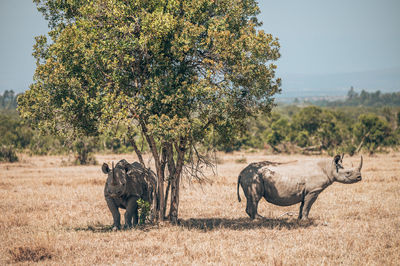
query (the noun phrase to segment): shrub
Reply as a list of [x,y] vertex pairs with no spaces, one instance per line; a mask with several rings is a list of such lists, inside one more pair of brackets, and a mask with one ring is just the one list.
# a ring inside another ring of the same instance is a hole
[[242,157],[240,158],[235,160],[235,163],[247,163],[247,161],[246,157]]
[[82,139],[76,140],[73,147],[76,154],[75,162],[80,165],[97,164],[97,162],[93,154],[93,152],[96,146],[96,140],[93,138],[87,138],[83,137]]
[[0,149],[0,161],[13,162],[19,161],[15,151],[14,147],[10,145],[2,145]]
[[356,138],[359,143],[359,148],[364,147],[371,153],[375,151],[378,147],[388,145],[388,140],[390,140],[393,133],[387,121],[374,114],[368,113],[370,114],[363,114],[359,116],[359,122],[355,124],[354,129],[354,134]]
[[58,138],[54,136],[48,135],[42,135],[37,132],[36,132],[31,141],[29,147],[30,153],[36,155],[43,155],[58,154],[67,152],[68,150],[63,144],[61,140]]
[[138,207],[139,225],[140,225],[144,224],[146,220],[149,216],[150,212],[150,203],[140,198],[140,199],[137,200]]
[[310,138],[308,132],[303,130],[303,131],[298,132],[297,136],[295,138],[295,142],[298,146],[302,147],[306,147],[306,146],[310,145]]

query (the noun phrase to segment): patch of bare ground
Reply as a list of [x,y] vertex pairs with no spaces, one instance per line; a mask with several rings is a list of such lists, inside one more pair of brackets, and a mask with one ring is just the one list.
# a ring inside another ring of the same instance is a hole
[[[111,230],[112,218],[103,196],[104,177],[100,168],[103,161],[109,163],[124,158],[131,162],[135,160],[134,155],[97,155],[98,166],[77,166],[67,163],[70,159],[60,156],[41,157],[21,155],[21,161],[14,164],[0,163],[0,264],[27,264],[38,263],[58,265],[125,264],[213,264],[318,265],[322,264],[333,265],[339,264],[352,265],[398,265],[400,258],[400,206],[398,202],[400,195],[400,170],[399,163],[400,153],[379,154],[372,157],[364,155],[363,181],[352,185],[334,184],[321,194],[311,210],[311,221],[306,223],[296,221],[299,206],[278,207],[261,200],[258,211],[265,219],[251,221],[245,212],[245,201],[237,202],[236,187],[238,174],[248,163],[266,160],[279,162],[304,161],[304,167],[298,171],[303,175],[312,173],[314,169],[310,165],[325,157],[296,155],[266,155],[262,153],[249,153],[239,152],[229,154],[217,153],[219,163],[216,176],[211,171],[206,174],[209,181],[205,183],[182,181],[179,225],[173,226],[166,222],[161,224],[140,226],[132,230],[115,232]],[[359,157],[344,157],[345,166],[358,165]]]

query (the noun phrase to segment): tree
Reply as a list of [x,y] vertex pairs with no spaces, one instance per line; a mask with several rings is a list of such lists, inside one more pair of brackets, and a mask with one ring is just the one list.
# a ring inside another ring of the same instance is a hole
[[350,89],[347,94],[347,100],[351,100],[357,97],[358,95],[358,93],[356,93],[352,85],[350,88]]
[[12,90],[5,90],[2,96],[0,93],[0,111],[1,109],[10,110],[14,110],[16,109],[17,101],[17,99],[16,101],[18,95],[15,95],[14,91]]
[[322,122],[321,113],[322,115],[322,109],[318,107],[314,106],[309,106],[304,108],[299,112],[293,116],[293,121],[292,123],[294,128],[300,130],[305,130],[311,134],[314,134],[319,128]]
[[359,122],[355,124],[354,129],[354,134],[356,138],[359,142],[359,145],[356,152],[360,150],[362,146],[366,147],[370,153],[373,153],[378,147],[386,144],[385,141],[388,141],[392,133],[392,131],[388,123],[383,119],[374,114],[363,114],[358,117]]
[[170,201],[169,218],[172,222],[177,222],[179,201],[179,186],[185,163],[190,166],[190,173],[195,176],[201,171],[197,162],[205,160],[195,146],[203,143],[209,133],[221,135],[226,143],[246,130],[246,117],[254,116],[260,111],[269,113],[273,105],[272,96],[280,90],[280,79],[275,77],[276,66],[270,62],[279,58],[279,44],[277,39],[256,28],[261,25],[256,16],[260,13],[255,0],[201,0],[197,1],[181,0],[97,0],[91,1],[33,0],[49,21],[51,42],[42,36],[36,38],[34,55],[37,60],[34,82],[26,93],[19,98],[19,110],[22,116],[38,127],[52,130],[52,132],[69,136],[94,135],[121,124],[129,129],[127,134],[141,163],[145,165],[141,153],[136,144],[138,137],[128,132],[137,129],[146,141],[153,156],[158,180],[157,191],[157,213],[159,219],[164,219],[168,190],[163,187],[166,180],[170,189]]
[[288,119],[278,116],[277,118],[273,119],[271,119],[271,125],[270,129],[267,134],[266,140],[268,144],[272,147],[275,152],[280,152],[280,151],[276,146],[279,144],[289,135],[290,131],[290,125]]
[[314,106],[310,106],[304,108],[299,112],[293,116],[291,138],[293,140],[301,147],[312,145],[315,145],[326,150],[341,144],[342,139],[337,119],[332,111],[331,111]]

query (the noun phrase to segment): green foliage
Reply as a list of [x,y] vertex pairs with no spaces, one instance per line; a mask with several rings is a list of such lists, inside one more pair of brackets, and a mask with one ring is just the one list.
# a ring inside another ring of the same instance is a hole
[[4,145],[0,146],[0,161],[13,162],[19,161],[15,151],[14,147],[9,145],[8,146]]
[[267,143],[273,146],[275,146],[279,144],[286,139],[286,138],[289,134],[290,130],[289,122],[288,119],[284,118],[279,118],[278,120],[274,121],[272,121],[271,126],[271,130],[269,134],[267,136]]
[[400,112],[397,112],[397,129],[399,129],[400,127]]
[[29,145],[29,150],[31,154],[40,155],[51,155],[67,153],[69,150],[68,148],[60,138],[50,135],[44,135],[39,133],[41,132],[35,132],[35,133],[32,138]]
[[[259,116],[255,119],[248,120],[249,128],[248,133],[238,144],[239,147],[262,148],[267,144],[276,152],[298,152],[302,150],[319,151],[326,151],[331,154],[344,152],[351,155],[358,152],[357,148],[361,144],[360,149],[364,147],[368,150],[374,151],[383,147],[399,145],[399,134],[397,116],[398,110],[392,107],[374,108],[355,107],[339,108],[323,108],[314,106],[310,106],[302,108],[294,106],[280,106],[268,117]],[[374,115],[382,121],[378,123],[380,130],[374,132],[382,137],[374,142],[374,145],[368,144],[369,139],[361,143],[360,135],[361,133],[354,134],[359,131],[360,125],[359,118],[366,123],[362,117],[364,116],[367,111],[374,112]],[[302,148],[296,150],[295,146]]]
[[321,146],[322,149],[329,149],[335,146],[340,145],[342,141],[337,119],[333,112],[329,110],[325,110],[315,106],[310,106],[302,109],[292,117],[292,126],[291,139],[301,147],[313,145]]
[[387,121],[381,118],[374,114],[364,114],[359,116],[358,122],[354,127],[354,134],[358,142],[363,144],[369,152],[373,152],[380,146],[384,146],[390,144],[392,133],[391,129]]
[[22,124],[22,122],[19,118],[15,113],[0,113],[0,145],[5,145],[10,146],[10,145],[18,149],[22,149],[26,148],[29,144],[31,140],[33,135],[33,131],[28,127]]
[[246,130],[245,118],[255,114],[259,109],[269,113],[273,101],[271,97],[279,90],[280,80],[275,78],[275,65],[268,63],[279,58],[279,42],[270,35],[255,29],[260,25],[256,17],[259,12],[256,1],[124,1],[120,0],[102,1],[81,1],[35,0],[39,7],[54,29],[51,33],[52,43],[48,42],[44,36],[37,38],[34,54],[38,62],[34,84],[19,100],[19,108],[22,116],[38,128],[51,128],[53,132],[70,136],[103,132],[117,123],[131,126],[133,121],[145,127],[146,132],[161,142],[174,141],[182,138],[191,139],[191,143],[202,142],[211,130],[220,135],[220,143],[229,143]]
[[[129,129],[133,128],[142,133],[152,153],[161,188],[157,192],[163,194],[164,167],[160,161],[167,159],[168,168],[172,174],[173,187],[179,183],[185,158],[195,158],[190,154],[196,154],[199,161],[203,157],[193,150],[198,145],[207,145],[206,141],[210,135],[217,136],[214,143],[227,148],[232,147],[245,133],[247,128],[246,119],[261,112],[268,114],[273,106],[273,95],[280,91],[280,79],[275,77],[276,64],[271,63],[280,57],[278,39],[256,28],[262,24],[258,21],[259,8],[256,0],[223,0],[219,1],[201,0],[196,1],[186,0],[177,1],[165,0],[98,0],[92,1],[34,0],[52,28],[49,42],[45,36],[37,36],[33,54],[37,61],[34,82],[28,91],[18,98],[18,109],[22,117],[41,130],[48,130],[69,140],[90,136],[105,134],[112,128],[125,127]],[[180,190],[171,189],[171,219],[177,220],[178,194]],[[163,195],[158,195],[161,202],[157,211],[159,217],[163,217],[164,200]],[[128,132],[126,136],[141,159],[134,139]]]
[[139,225],[141,225],[145,224],[146,220],[149,216],[150,214],[150,210],[151,206],[150,203],[140,198],[137,200],[138,208],[138,213],[139,221]]
[[298,113],[294,115],[292,125],[295,129],[299,130],[303,130],[309,133],[310,134],[314,134],[320,127],[323,121],[322,120],[322,112],[323,112],[321,108],[314,106],[309,106],[311,107],[306,107],[304,108]]
[[92,137],[83,137],[83,138],[76,140],[73,145],[73,148],[77,155],[76,154],[75,162],[80,165],[94,164],[98,164],[93,154],[93,152],[96,146],[96,139]]
[[299,146],[302,147],[310,146],[312,143],[310,139],[310,137],[308,131],[304,130],[300,131],[299,130],[297,134],[295,134],[294,142]]

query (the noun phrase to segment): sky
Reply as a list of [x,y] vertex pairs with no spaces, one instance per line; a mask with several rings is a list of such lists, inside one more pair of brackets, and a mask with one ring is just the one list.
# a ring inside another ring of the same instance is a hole
[[[281,50],[281,57],[276,63],[278,67],[277,76],[282,78],[283,95],[292,96],[302,95],[306,92],[313,94],[317,93],[330,95],[344,92],[351,86],[370,90],[379,89],[400,92],[400,0],[282,0],[278,1],[262,0],[259,3],[261,13],[258,18],[264,23],[261,29],[280,39]],[[30,0],[0,0],[0,93],[12,89],[17,92],[25,91],[32,82],[35,68],[35,60],[32,56],[32,47],[34,43],[34,37],[48,32],[47,22],[37,10],[35,4]]]

